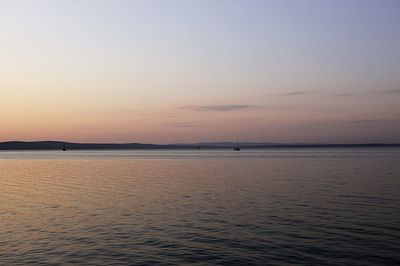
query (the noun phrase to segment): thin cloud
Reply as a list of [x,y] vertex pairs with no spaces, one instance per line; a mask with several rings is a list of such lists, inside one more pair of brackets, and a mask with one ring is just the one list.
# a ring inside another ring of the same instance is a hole
[[353,124],[370,123],[378,123],[391,122],[395,122],[400,120],[398,119],[363,119],[365,120],[361,119],[360,120],[356,120],[340,121],[337,123],[346,123]]
[[333,97],[350,97],[355,95],[351,93],[342,93],[340,94],[334,94]]
[[387,95],[400,94],[400,89],[388,89],[384,90],[371,90],[366,92],[365,94],[368,95]]
[[385,93],[390,94],[396,94],[400,93],[400,89],[392,89],[394,90],[389,90],[385,91]]
[[302,95],[308,93],[307,91],[292,91],[294,92],[290,92],[282,95],[283,96],[291,96]]
[[193,111],[208,111],[225,112],[241,110],[246,109],[251,109],[259,107],[255,105],[202,105],[198,106],[183,106],[179,108],[182,109]]
[[357,119],[353,120],[338,120],[329,122],[319,123],[311,123],[301,126],[301,128],[306,127],[328,127],[341,126],[355,124],[372,124],[381,123],[396,122],[400,121],[400,119]]

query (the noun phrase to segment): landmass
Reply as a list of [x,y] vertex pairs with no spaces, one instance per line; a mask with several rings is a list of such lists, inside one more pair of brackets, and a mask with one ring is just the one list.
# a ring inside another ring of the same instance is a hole
[[[0,150],[60,150],[65,147],[68,150],[92,150],[96,149],[99,150],[122,149],[229,149],[236,146],[236,142],[216,142],[204,143],[182,144],[156,144],[134,143],[78,143],[59,141],[33,141],[29,142],[21,141],[7,141],[5,142],[0,142]],[[264,148],[316,148],[320,147],[327,148],[342,148],[346,147],[350,148],[355,147],[400,147],[400,143],[371,143],[349,144],[315,144],[293,143],[265,143],[246,142],[240,143],[240,147],[244,149],[249,148],[253,149]]]

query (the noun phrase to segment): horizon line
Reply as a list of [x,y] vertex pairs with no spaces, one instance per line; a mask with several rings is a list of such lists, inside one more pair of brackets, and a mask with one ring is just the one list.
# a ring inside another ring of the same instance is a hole
[[[166,143],[162,144],[158,143],[132,142],[79,142],[59,140],[34,140],[30,141],[22,140],[7,140],[5,141],[0,141],[0,144],[11,143],[62,143],[69,144],[92,145],[130,145],[134,144],[143,145],[155,145],[159,146],[178,145],[205,145],[228,144],[236,144],[237,141],[214,141],[192,142],[186,142]],[[257,141],[240,141],[238,142],[243,144],[260,145],[400,145],[400,142],[354,142],[352,143],[334,142],[279,142]]]

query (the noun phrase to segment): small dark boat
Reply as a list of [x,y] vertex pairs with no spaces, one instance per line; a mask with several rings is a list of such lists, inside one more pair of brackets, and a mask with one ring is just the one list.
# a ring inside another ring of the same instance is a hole
[[236,147],[233,148],[233,151],[240,151],[239,143],[237,143]]
[[62,150],[62,151],[66,151],[66,147],[64,143]]

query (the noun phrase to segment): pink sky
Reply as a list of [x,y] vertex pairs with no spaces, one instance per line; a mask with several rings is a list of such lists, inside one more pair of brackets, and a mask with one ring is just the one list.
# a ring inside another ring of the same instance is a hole
[[229,141],[341,143],[380,142],[400,142],[400,15],[399,1],[350,1],[346,2],[294,1],[201,1],[195,2],[171,1],[167,4],[162,1],[34,1],[15,0],[0,3],[0,28],[2,32],[0,54],[0,141],[17,140],[61,140],[79,142],[126,142],[167,143]]

